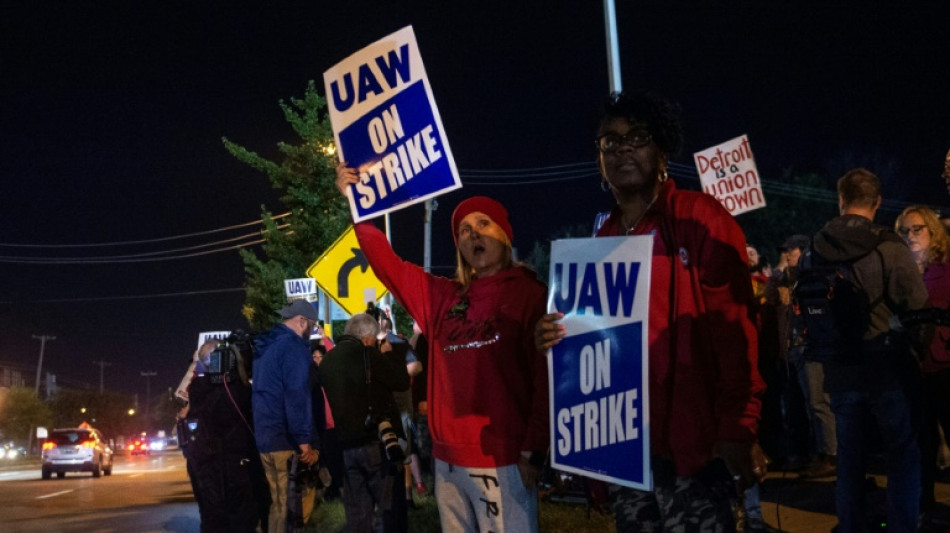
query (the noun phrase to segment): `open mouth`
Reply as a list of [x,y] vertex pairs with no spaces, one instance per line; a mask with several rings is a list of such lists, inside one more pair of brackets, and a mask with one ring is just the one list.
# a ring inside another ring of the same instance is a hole
[[478,255],[484,252],[485,251],[485,247],[483,245],[477,244],[473,246],[473,250],[472,250],[474,255]]

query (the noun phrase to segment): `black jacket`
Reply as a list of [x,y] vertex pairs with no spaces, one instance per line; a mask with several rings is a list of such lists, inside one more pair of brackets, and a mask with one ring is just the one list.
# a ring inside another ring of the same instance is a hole
[[[876,302],[871,309],[871,323],[864,338],[866,342],[880,341],[890,330],[889,322],[892,316],[906,311],[924,308],[928,303],[928,294],[912,254],[905,244],[889,229],[874,225],[870,219],[856,215],[844,215],[831,220],[813,238],[813,250],[827,260],[836,262],[853,261],[854,276],[867,294],[870,302]],[[896,388],[904,385],[916,373],[916,362],[911,354],[909,345],[904,344],[902,348],[890,352],[880,351],[867,353],[859,365],[840,365],[832,361],[825,364],[825,387],[827,392],[870,391]]]
[[[398,436],[404,436],[392,393],[409,389],[410,380],[404,363],[396,355],[382,354],[374,347],[366,347],[355,337],[344,335],[326,355],[320,367],[320,373],[333,416],[338,437],[343,448],[351,448],[379,440],[376,429],[379,420],[389,417]],[[369,362],[370,383],[367,387],[364,360]],[[369,428],[366,423],[371,405],[374,422]]]

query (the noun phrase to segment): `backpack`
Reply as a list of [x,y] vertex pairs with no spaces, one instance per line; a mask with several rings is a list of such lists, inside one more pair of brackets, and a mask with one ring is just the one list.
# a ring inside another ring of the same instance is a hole
[[809,360],[824,362],[831,360],[840,361],[853,361],[860,356],[864,335],[871,324],[871,310],[880,300],[872,302],[854,274],[854,262],[868,254],[839,262],[829,261],[809,247],[803,253],[799,263],[798,276],[794,291],[797,308],[804,326],[804,357]]

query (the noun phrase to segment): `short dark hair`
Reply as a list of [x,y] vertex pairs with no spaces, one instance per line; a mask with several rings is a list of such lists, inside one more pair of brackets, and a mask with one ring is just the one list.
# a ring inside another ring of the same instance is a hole
[[639,92],[631,94],[616,92],[610,94],[605,103],[604,115],[599,126],[601,130],[610,119],[621,118],[633,123],[641,123],[646,125],[647,130],[652,136],[655,143],[663,152],[669,156],[677,155],[682,147],[683,143],[683,133],[680,115],[682,110],[678,104],[657,94],[649,92]]
[[873,207],[876,203],[881,194],[881,182],[877,176],[865,168],[855,168],[845,173],[837,182],[837,193],[846,207]]

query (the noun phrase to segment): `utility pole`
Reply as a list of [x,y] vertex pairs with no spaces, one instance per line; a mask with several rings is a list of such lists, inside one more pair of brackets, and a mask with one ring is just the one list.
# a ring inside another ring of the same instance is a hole
[[145,404],[145,414],[146,426],[150,425],[149,411],[150,407],[150,378],[158,374],[154,371],[143,371],[139,373],[146,378],[146,386],[147,388]]
[[614,0],[604,0],[604,6],[606,37],[608,67],[609,83],[611,92],[622,92],[622,83],[620,69],[619,49],[617,36],[616,23],[616,13],[614,4]]
[[39,392],[42,362],[44,355],[45,345],[47,341],[55,340],[56,336],[44,335],[32,335],[32,338],[41,341],[41,345],[37,369],[35,387],[35,393],[38,399],[39,395]]
[[104,366],[111,366],[111,363],[101,360],[99,361],[93,361],[92,364],[100,366],[100,382],[99,393],[103,395],[104,389]]

